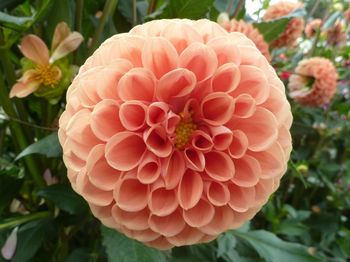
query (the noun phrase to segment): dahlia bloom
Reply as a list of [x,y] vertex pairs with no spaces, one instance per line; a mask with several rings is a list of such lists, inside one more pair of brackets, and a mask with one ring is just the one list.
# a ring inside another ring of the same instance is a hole
[[[304,22],[303,18],[297,17],[293,17],[289,22],[286,27],[284,32],[281,33],[279,37],[272,42],[271,45],[278,48],[286,46],[290,47],[294,45],[298,37],[300,37],[303,31],[304,27]],[[303,4],[299,2],[281,1],[277,3],[269,6],[264,16],[263,15],[263,20],[267,21],[279,18],[287,15],[298,9],[303,7]]]
[[330,28],[326,31],[327,41],[328,44],[334,46],[339,46],[343,45],[346,41],[347,40],[347,36],[343,25],[338,21]]
[[321,23],[322,25],[322,20],[320,19],[314,19],[308,23],[305,28],[305,32],[306,36],[311,38],[312,37],[316,34],[319,29],[320,31]]
[[29,67],[24,72],[22,77],[18,79],[16,84],[12,88],[9,94],[11,98],[14,97],[22,98],[27,96],[34,92],[53,88],[60,82],[62,75],[62,70],[54,63],[76,49],[80,45],[83,40],[83,38],[81,34],[77,32],[71,32],[68,26],[65,22],[61,22],[56,26],[52,42],[51,51],[51,56],[47,46],[37,35],[30,34],[24,37],[21,42],[20,49],[23,54],[29,61]]
[[295,70],[296,74],[293,74],[290,78],[288,87],[290,91],[289,96],[302,105],[317,106],[321,106],[330,102],[336,91],[337,72],[332,62],[325,58],[317,57],[313,57],[313,58],[301,60]]
[[269,47],[267,43],[265,41],[263,37],[257,29],[256,29],[250,24],[242,20],[236,21],[238,20],[233,19],[230,21],[221,21],[223,20],[222,18],[220,22],[218,19],[218,23],[222,26],[229,32],[240,32],[242,33],[251,40],[252,40],[261,53],[265,56],[268,61],[271,61],[271,57],[269,51]]
[[68,177],[74,190],[83,196],[89,204],[94,215],[104,224],[150,246],[162,249],[210,241],[226,230],[236,228],[254,216],[277,188],[280,180],[286,170],[291,148],[290,128],[292,120],[290,106],[286,98],[283,84],[265,58],[250,40],[240,33],[228,33],[217,24],[205,19],[197,21],[174,19],[153,21],[135,27],[128,33],[116,35],[106,40],[84,64],[68,90],[66,109],[60,118],[59,140],[63,148],[63,158],[68,170]]

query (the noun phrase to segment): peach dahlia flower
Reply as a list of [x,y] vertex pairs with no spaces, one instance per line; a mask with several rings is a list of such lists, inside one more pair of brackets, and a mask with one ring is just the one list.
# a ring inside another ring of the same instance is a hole
[[322,20],[320,19],[314,19],[308,23],[305,28],[305,33],[307,37],[312,37],[316,34],[319,29],[320,31],[321,23],[322,25]]
[[[271,45],[278,48],[286,46],[290,47],[294,45],[298,37],[300,37],[303,31],[304,27],[304,22],[303,18],[297,17],[293,17],[289,22],[286,27],[284,32],[281,33],[279,37],[272,42]],[[267,21],[280,18],[289,14],[298,9],[303,7],[303,4],[299,2],[280,1],[268,7],[264,16],[263,15],[263,20]]]
[[330,28],[326,31],[327,41],[328,44],[334,46],[339,46],[343,45],[346,41],[347,39],[347,35],[345,31],[344,25],[340,22],[338,21]]
[[277,188],[286,168],[291,149],[291,138],[289,130],[292,120],[290,106],[286,99],[283,85],[266,59],[249,39],[240,33],[228,33],[217,24],[204,19],[197,21],[175,19],[153,21],[135,27],[130,32],[113,36],[104,42],[86,62],[68,90],[66,109],[60,119],[59,139],[63,147],[64,159],[72,187],[87,200],[93,213],[102,223],[146,244],[161,249],[209,241],[226,230],[236,228],[254,216]]
[[250,40],[252,40],[261,53],[265,56],[268,61],[271,61],[271,57],[269,51],[269,47],[267,43],[265,41],[263,37],[257,29],[256,29],[250,24],[242,20],[237,21],[239,20],[232,19],[231,21],[226,21],[221,24],[228,32],[240,32],[247,36]]
[[301,104],[312,106],[321,106],[330,102],[336,91],[337,72],[332,62],[325,58],[317,57],[313,57],[313,58],[301,60],[295,70],[296,74],[292,75],[290,78],[288,87],[290,91],[289,96]]

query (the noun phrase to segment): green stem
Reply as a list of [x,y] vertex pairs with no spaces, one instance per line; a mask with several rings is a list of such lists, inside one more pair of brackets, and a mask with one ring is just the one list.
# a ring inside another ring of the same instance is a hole
[[103,13],[100,19],[96,30],[92,40],[90,50],[90,54],[95,50],[102,34],[106,23],[111,15],[113,14],[118,2],[118,0],[107,0],[104,7],[103,12]]
[[16,226],[25,223],[43,218],[49,217],[51,216],[51,212],[47,211],[44,211],[36,213],[27,215],[26,215],[10,219],[6,221],[2,222],[0,222],[0,230],[7,228],[15,227]]
[[157,4],[157,0],[150,0],[149,3],[149,4],[147,12],[147,16],[148,15],[154,12],[156,8]]
[[232,16],[233,18],[237,18],[236,17],[239,13],[240,10],[242,6],[245,1],[246,0],[239,0],[239,1],[234,12]]
[[76,9],[75,26],[75,30],[79,32],[81,32],[82,18],[83,14],[84,0],[76,0]]
[[[0,77],[0,103],[4,111],[9,117],[13,118],[17,118],[17,115],[14,109],[5,86],[4,81],[2,77]],[[33,157],[30,155],[24,158],[23,158],[26,166],[34,181],[39,188],[44,188],[45,184],[39,168]],[[24,132],[19,123],[15,122],[10,122],[9,125],[11,133],[18,144],[20,150],[23,150],[29,145],[25,136]]]
[[137,5],[136,0],[133,0],[132,2],[133,18],[133,28],[137,23]]

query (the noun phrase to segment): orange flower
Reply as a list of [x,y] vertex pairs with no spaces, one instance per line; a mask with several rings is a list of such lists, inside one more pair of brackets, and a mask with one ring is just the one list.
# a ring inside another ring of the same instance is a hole
[[62,146],[69,179],[73,188],[87,200],[94,215],[106,225],[146,244],[161,249],[210,241],[224,231],[238,227],[254,216],[277,188],[280,180],[286,169],[291,149],[291,138],[289,130],[292,122],[290,106],[286,98],[283,84],[265,58],[252,42],[240,32],[229,33],[217,24],[205,19],[197,21],[174,19],[153,21],[134,27],[129,33],[116,35],[105,41],[85,63],[67,91],[67,106],[60,119],[59,139]]
[[326,33],[327,37],[327,42],[329,45],[336,46],[340,46],[344,44],[346,42],[347,38],[346,31],[345,33],[344,28],[342,24],[338,21],[332,27],[328,29]]
[[307,37],[313,37],[320,28],[322,23],[322,20],[320,19],[314,19],[308,23],[305,28],[305,33]]
[[350,24],[350,8],[348,9],[344,12],[344,17],[348,24],[349,22]]
[[299,103],[303,105],[316,106],[321,106],[330,102],[336,91],[337,72],[333,64],[330,60],[324,58],[318,57],[313,57],[313,58],[301,60],[295,70],[296,74],[292,75],[290,78],[289,86],[290,94],[289,92],[290,97],[297,101]]
[[242,20],[236,21],[238,20],[233,19],[230,21],[225,20],[221,21],[218,18],[218,23],[224,27],[228,32],[240,32],[246,35],[249,39],[253,41],[253,42],[260,51],[266,58],[269,62],[271,59],[269,51],[269,47],[262,36],[257,29],[256,29],[250,24]]
[[16,97],[23,98],[36,91],[42,86],[48,86],[52,87],[59,83],[62,75],[60,68],[56,65],[54,63],[76,49],[84,39],[79,32],[71,32],[68,26],[65,22],[61,22],[56,27],[52,42],[51,51],[51,55],[49,54],[49,50],[46,44],[40,38],[35,35],[31,34],[24,37],[21,42],[20,49],[24,56],[33,62],[34,67],[25,71],[22,76],[12,88],[10,92],[10,97]]
[[[271,43],[272,46],[277,47],[283,47],[285,46],[290,47],[294,45],[298,37],[300,37],[304,28],[304,21],[302,18],[294,17],[289,22],[286,27],[284,32],[282,32],[280,36]],[[303,3],[295,2],[281,1],[268,7],[264,16],[263,20],[267,21],[279,18],[285,16],[302,7],[303,7]]]

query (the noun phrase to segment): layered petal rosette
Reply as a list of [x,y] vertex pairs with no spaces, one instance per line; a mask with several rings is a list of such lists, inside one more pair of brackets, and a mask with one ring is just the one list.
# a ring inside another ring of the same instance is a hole
[[305,35],[308,37],[312,37],[316,35],[317,31],[319,31],[321,27],[322,23],[322,20],[320,19],[313,19],[306,25],[305,30]]
[[288,86],[290,91],[289,96],[299,103],[303,105],[314,106],[321,106],[329,103],[334,95],[336,91],[337,78],[338,76],[335,67],[331,61],[325,58],[317,57],[313,57],[313,58],[301,60],[295,70],[295,74],[291,75]]
[[[299,17],[295,17],[290,20],[285,29],[280,35],[280,36],[271,43],[271,45],[278,48],[283,47],[291,47],[295,45],[297,39],[301,36],[304,29],[304,22],[303,18]],[[264,16],[263,15],[263,20],[267,21],[280,18],[290,14],[296,10],[303,7],[303,4],[299,2],[284,1],[280,1],[268,7]]]
[[240,33],[229,33],[215,23],[205,20],[194,21],[174,19],[154,21],[137,26],[128,33],[116,35],[106,40],[84,64],[68,90],[66,109],[60,119],[59,139],[62,145],[69,179],[75,191],[84,197],[89,204],[93,213],[102,223],[146,244],[161,249],[210,241],[226,230],[236,228],[254,216],[277,188],[286,168],[291,149],[290,129],[292,116],[282,83],[266,59],[249,39]]

